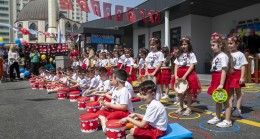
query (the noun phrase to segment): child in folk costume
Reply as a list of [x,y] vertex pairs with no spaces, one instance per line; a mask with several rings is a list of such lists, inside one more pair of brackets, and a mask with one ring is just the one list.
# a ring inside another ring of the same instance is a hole
[[112,67],[113,66],[118,65],[119,55],[119,51],[116,49],[114,49],[113,54],[113,60],[111,62]]
[[139,63],[139,77],[141,81],[143,80],[144,81],[143,77],[145,76],[145,59],[148,53],[148,50],[147,49],[143,49],[141,50],[140,50],[139,54],[140,58]]
[[228,74],[230,73],[232,61],[232,57],[224,43],[225,41],[223,37],[216,33],[214,33],[211,38],[211,48],[213,51],[214,55],[214,59],[213,59],[211,71],[212,71],[212,79],[210,87],[208,89],[208,94],[212,95],[212,94],[215,89],[219,90],[224,89],[228,92],[228,99],[223,103],[225,108],[225,118],[226,119],[221,122],[221,118],[220,116],[222,107],[222,103],[217,103],[216,101],[216,117],[214,117],[208,121],[206,122],[209,124],[216,124],[217,127],[228,127],[232,126],[232,121],[230,120],[232,104],[232,99],[230,99],[232,95],[227,91],[229,91],[229,78]]
[[112,74],[111,73],[111,66],[116,64],[113,63],[115,63],[111,53],[109,52],[106,53],[106,58],[108,61],[107,67],[106,67],[108,75]]
[[161,83],[161,67],[163,63],[164,59],[163,53],[160,51],[161,47],[160,44],[160,40],[157,38],[150,38],[150,48],[151,52],[149,53],[145,59],[146,64],[145,65],[145,76],[149,76],[156,77],[156,82],[157,88],[155,98],[156,100],[160,100],[161,98],[162,93],[160,85]]
[[163,46],[162,51],[164,55],[164,61],[161,68],[161,84],[163,85],[160,87],[165,89],[165,93],[163,97],[162,98],[162,99],[166,99],[170,97],[168,96],[169,92],[169,86],[171,79],[171,67],[170,69],[171,64],[170,55],[169,49],[168,47],[164,47]]
[[100,53],[99,56],[100,58],[99,67],[106,67],[108,65],[108,61],[109,60],[105,59],[105,53]]
[[105,124],[107,120],[114,119],[121,119],[126,117],[131,113],[133,112],[133,105],[131,99],[131,95],[127,88],[125,86],[125,81],[127,80],[127,76],[128,76],[125,70],[119,69],[120,70],[116,70],[113,74],[112,81],[116,88],[115,88],[113,93],[112,95],[111,102],[101,101],[101,104],[106,108],[102,110],[99,110],[97,113],[99,116],[100,123],[102,126],[103,131],[106,132],[106,128]]
[[242,98],[241,87],[245,87],[245,65],[249,64],[248,63],[243,53],[237,50],[237,48],[239,44],[239,39],[236,37],[229,37],[228,40],[228,45],[229,51],[230,51],[233,58],[234,66],[234,68],[231,73],[230,78],[229,93],[234,95],[234,90],[236,94],[236,100],[237,105],[236,106],[236,110],[231,114],[234,116],[241,116],[241,111],[240,106],[241,108]]
[[[179,53],[177,57],[174,62],[175,63],[174,72],[175,79],[172,81],[172,85],[174,86],[174,84],[178,82],[179,79],[187,80],[189,88],[183,93],[185,94],[178,94],[178,95],[180,102],[180,108],[175,113],[182,114],[185,116],[187,116],[191,114],[191,107],[192,99],[192,95],[196,95],[195,96],[201,91],[201,86],[198,78],[195,71],[194,70],[195,65],[197,64],[197,60],[195,54],[193,53],[192,46],[190,40],[190,38],[185,37],[180,40],[179,50],[180,49]],[[185,95],[187,96],[187,107],[185,111],[183,107]]]
[[123,66],[122,65],[124,64],[125,58],[126,58],[124,53],[124,49],[122,47],[120,48],[119,49],[119,55],[118,64],[117,66],[120,70]]
[[132,51],[131,53],[131,49],[127,49],[126,47],[125,52],[125,58],[123,63],[120,68],[122,69],[123,65],[124,67],[124,68],[128,74],[129,76],[128,75],[128,79],[127,81],[131,83],[133,82],[131,81],[135,81],[137,80],[136,76],[136,72],[133,66],[134,66],[134,61],[132,57],[131,58]]
[[[141,99],[145,102],[143,103],[148,104],[148,106],[144,115],[143,114],[135,113],[130,114],[129,116],[120,120],[121,123],[124,123],[129,122],[133,124],[134,124],[134,128],[130,129],[130,134],[126,136],[126,138],[130,138],[151,139],[156,139],[161,136],[165,134],[167,129],[168,119],[167,113],[164,106],[162,105],[160,101],[154,99],[154,97],[156,93],[156,86],[153,81],[149,80],[147,80],[140,84],[139,89],[140,95],[141,93]],[[141,121],[137,120],[141,118]]]

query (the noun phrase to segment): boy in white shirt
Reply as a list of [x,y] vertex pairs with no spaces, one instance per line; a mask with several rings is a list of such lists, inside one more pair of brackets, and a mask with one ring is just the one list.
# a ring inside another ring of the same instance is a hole
[[107,120],[114,119],[120,119],[126,117],[131,113],[133,112],[133,104],[132,104],[130,92],[128,90],[125,86],[125,82],[127,79],[128,74],[124,70],[120,69],[116,71],[115,71],[112,78],[113,85],[114,83],[116,87],[112,95],[111,102],[101,101],[101,105],[105,107],[105,109],[101,110],[100,109],[97,113],[99,116],[100,123],[102,126],[103,131],[106,132],[106,128],[105,124]]
[[89,76],[91,79],[89,86],[87,89],[87,90],[81,92],[81,95],[85,93],[87,93],[91,92],[91,90],[96,88],[97,87],[99,83],[96,77],[95,76],[94,70],[92,69],[90,69],[89,72]]
[[[124,123],[129,122],[135,125],[135,127],[130,130],[130,134],[125,138],[129,138],[132,137],[146,139],[146,138],[153,139],[159,138],[165,134],[167,129],[168,121],[167,113],[164,106],[162,105],[160,101],[155,100],[154,98],[156,91],[156,86],[154,82],[150,80],[148,80],[140,84],[139,92],[140,92],[142,100],[144,101],[144,103],[148,104],[147,111],[146,109],[145,115],[134,113],[130,114],[128,117],[121,119],[120,123]],[[136,119],[142,119],[142,121],[141,122]]]

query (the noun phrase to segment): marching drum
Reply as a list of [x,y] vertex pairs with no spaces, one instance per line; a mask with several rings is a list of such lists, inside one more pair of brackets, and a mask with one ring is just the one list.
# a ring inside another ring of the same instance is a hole
[[68,98],[67,97],[67,91],[64,89],[60,90],[58,90],[57,93],[57,97],[59,100],[64,99]]
[[82,96],[84,97],[80,97],[76,100],[78,100],[78,109],[81,110],[85,110],[86,108],[86,103],[89,102],[90,98],[86,97]]
[[106,133],[107,139],[121,139],[125,138],[126,133],[125,132],[126,124],[122,124],[121,125],[120,120],[110,120],[106,122]]
[[188,87],[188,83],[187,80],[179,79],[178,79],[176,83],[174,85],[174,90],[178,93],[182,94],[186,92],[189,86]]
[[81,114],[80,117],[80,123],[81,131],[86,133],[90,133],[95,132],[98,128],[98,115],[95,113],[84,113],[86,114]]
[[87,102],[86,105],[86,111],[89,113],[95,113],[100,110],[101,106],[100,107],[100,102]]
[[39,87],[39,82],[36,82],[32,84],[32,89],[38,89]]
[[76,102],[77,101],[77,97],[78,99],[80,95],[80,91],[73,91],[69,92],[70,103],[71,102]]

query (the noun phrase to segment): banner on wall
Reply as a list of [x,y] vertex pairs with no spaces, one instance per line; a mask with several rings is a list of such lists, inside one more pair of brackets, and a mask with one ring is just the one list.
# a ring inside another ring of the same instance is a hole
[[95,43],[108,44],[114,44],[115,39],[113,35],[106,35],[92,34],[90,40],[91,43]]

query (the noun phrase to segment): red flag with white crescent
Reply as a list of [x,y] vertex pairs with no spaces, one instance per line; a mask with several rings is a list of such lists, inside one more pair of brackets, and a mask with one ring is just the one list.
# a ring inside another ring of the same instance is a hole
[[115,5],[115,20],[118,21],[123,21],[123,6],[119,5]]
[[94,14],[95,15],[100,17],[101,15],[100,6],[100,2],[99,1],[91,0],[90,1],[91,4],[92,10]]
[[154,11],[154,22],[156,23],[160,23],[161,20],[160,11]]
[[81,10],[89,13],[90,11],[89,6],[88,8],[88,4],[86,0],[77,0],[77,2]]
[[111,12],[111,6],[112,4],[111,3],[107,3],[103,2],[103,8],[104,18],[107,19],[111,20],[112,19]]
[[143,22],[146,22],[145,11],[145,9],[139,9],[139,12],[142,18]]
[[73,5],[72,0],[59,0],[60,4],[60,9],[65,10],[73,10]]
[[148,12],[147,13],[151,23],[154,23],[153,10],[148,10]]
[[132,22],[130,23],[136,22],[136,16],[133,8],[127,7],[126,17],[128,22]]

